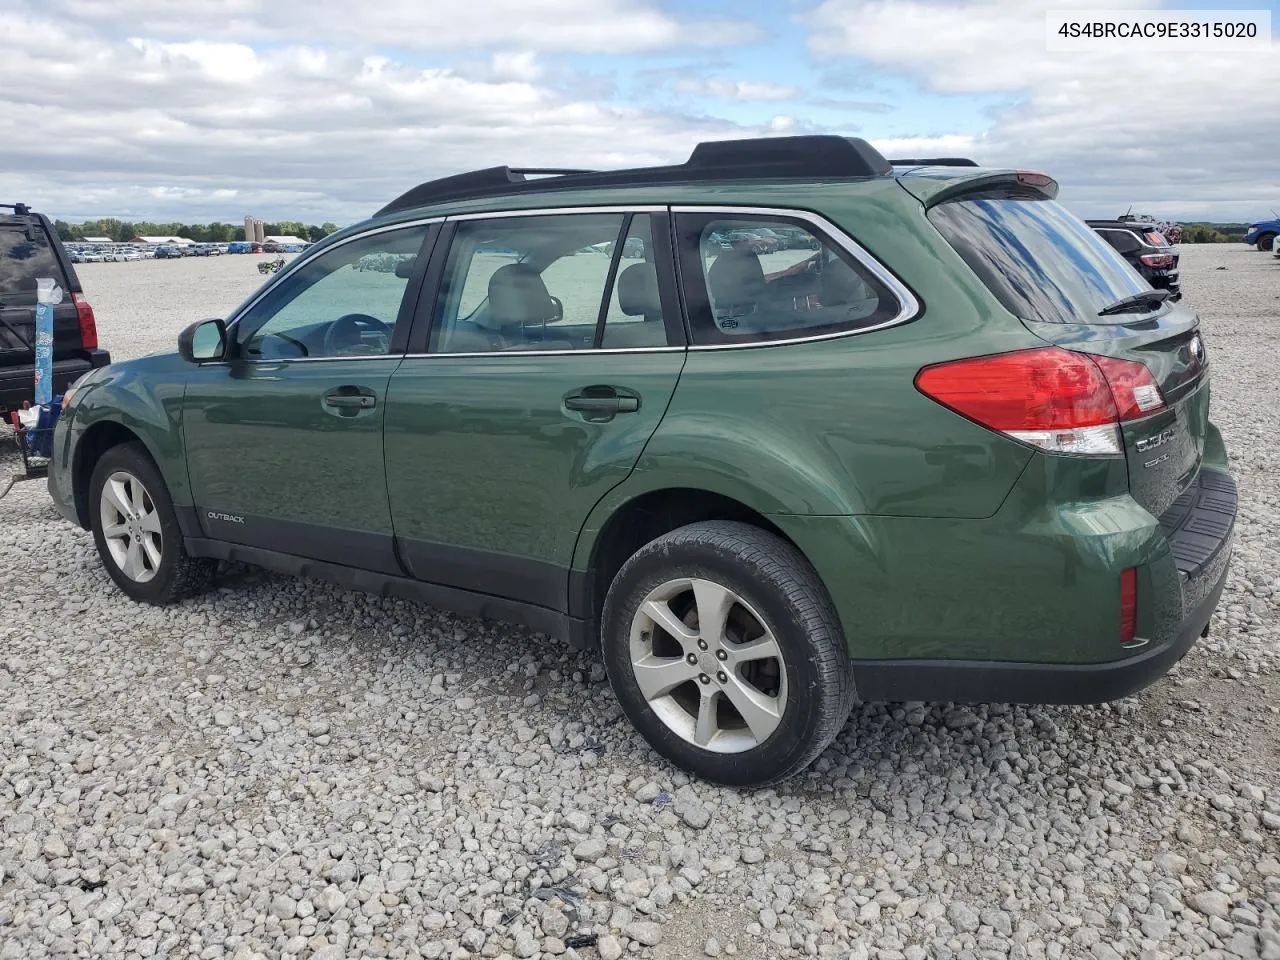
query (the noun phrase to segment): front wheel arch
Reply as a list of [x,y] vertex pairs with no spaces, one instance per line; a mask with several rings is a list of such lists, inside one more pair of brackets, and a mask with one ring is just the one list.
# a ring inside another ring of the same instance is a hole
[[[146,444],[135,432],[115,421],[103,420],[89,426],[76,444],[72,464],[73,497],[77,520],[82,528],[90,530],[90,481],[97,464],[108,450],[124,444],[139,444],[146,450]],[[154,464],[158,462],[153,452],[147,449],[148,455]]]

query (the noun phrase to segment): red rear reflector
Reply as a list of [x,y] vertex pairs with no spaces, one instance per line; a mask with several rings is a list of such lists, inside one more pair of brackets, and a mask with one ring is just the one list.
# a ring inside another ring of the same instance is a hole
[[1120,577],[1120,644],[1127,644],[1133,641],[1136,635],[1137,603],[1137,570],[1133,566],[1122,571]]
[[93,309],[83,294],[76,293],[71,296],[77,312],[83,349],[90,350],[98,348],[98,337]]
[[930,398],[976,423],[1052,452],[1094,455],[1116,455],[1122,452],[1116,424],[1163,409],[1164,400],[1149,370],[1141,363],[1077,353],[1056,347],[1045,347],[937,364],[920,370],[915,380],[915,387]]

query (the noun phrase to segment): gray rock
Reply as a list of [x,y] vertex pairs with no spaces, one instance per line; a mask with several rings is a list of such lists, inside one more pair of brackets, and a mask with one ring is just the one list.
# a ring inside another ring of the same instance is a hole
[[607,934],[599,937],[596,946],[600,960],[619,960],[623,956],[624,950],[620,940],[611,934]]
[[662,941],[662,928],[658,923],[649,921],[637,921],[627,925],[624,931],[627,937],[645,946],[655,946]]
[[1207,916],[1225,919],[1229,916],[1231,903],[1227,895],[1215,890],[1211,890],[1192,894],[1188,899],[1188,904],[1198,912]]

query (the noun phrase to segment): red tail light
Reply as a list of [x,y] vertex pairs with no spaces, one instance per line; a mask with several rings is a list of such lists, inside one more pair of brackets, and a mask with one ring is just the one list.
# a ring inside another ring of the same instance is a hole
[[1150,231],[1145,234],[1147,242],[1154,246],[1160,247],[1169,246],[1168,240],[1158,231]]
[[1134,639],[1136,634],[1137,604],[1137,568],[1130,567],[1123,570],[1120,576],[1120,641],[1122,645],[1131,643]]
[[1142,263],[1149,267],[1158,268],[1168,267],[1172,265],[1174,259],[1172,255],[1164,254],[1142,254],[1139,259]]
[[1086,454],[1120,454],[1122,450],[1117,424],[1152,413],[1164,407],[1164,400],[1149,370],[1141,363],[1072,352],[1054,346],[943,363],[922,369],[915,379],[916,388],[932,399],[979,424],[1051,452]]
[[87,350],[98,349],[98,337],[93,309],[83,294],[76,293],[71,296],[77,311],[81,337],[82,347]]

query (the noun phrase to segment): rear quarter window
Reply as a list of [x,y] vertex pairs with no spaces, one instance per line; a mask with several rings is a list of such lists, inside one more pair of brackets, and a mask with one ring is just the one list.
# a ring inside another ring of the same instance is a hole
[[995,296],[1012,314],[1027,320],[1066,323],[1117,322],[1114,318],[1099,317],[1099,311],[1119,300],[1150,289],[1149,284],[1098,233],[1055,201],[1007,196],[953,200],[929,209],[928,218]]
[[55,252],[43,228],[39,223],[31,224],[0,224],[0,296],[12,303],[36,302],[37,278],[52,277],[66,289],[66,279]]

